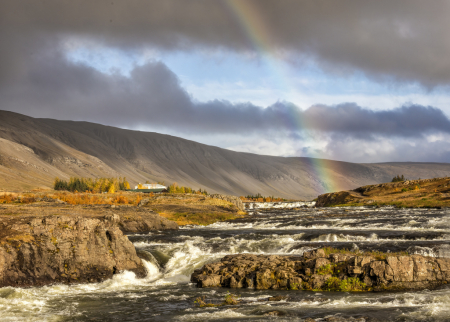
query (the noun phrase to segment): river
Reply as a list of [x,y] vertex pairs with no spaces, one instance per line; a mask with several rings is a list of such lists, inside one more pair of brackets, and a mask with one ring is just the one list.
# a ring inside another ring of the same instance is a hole
[[[215,288],[198,289],[188,281],[194,269],[225,255],[245,252],[264,254],[301,254],[305,251],[324,246],[362,250],[407,251],[424,255],[450,257],[450,210],[439,210],[379,208],[313,208],[297,210],[275,210],[257,211],[244,218],[230,222],[222,222],[203,227],[194,226],[182,228],[178,231],[161,231],[128,236],[145,259],[148,274],[145,279],[136,279],[133,273],[125,272],[115,275],[113,279],[98,284],[57,285],[24,289],[7,287],[0,289],[0,321],[254,321],[269,321],[275,319],[264,314],[276,310],[286,315],[275,318],[278,321],[303,321],[308,317],[320,320],[332,316],[348,318],[368,317],[367,321],[450,321],[450,287],[446,286],[433,291],[386,293],[357,293],[255,290],[243,289],[235,290]],[[257,302],[217,308],[199,308],[194,306],[195,299],[201,295],[216,301],[224,298],[227,291],[231,291],[245,300],[254,300],[279,295],[290,295],[289,300],[278,302]]]

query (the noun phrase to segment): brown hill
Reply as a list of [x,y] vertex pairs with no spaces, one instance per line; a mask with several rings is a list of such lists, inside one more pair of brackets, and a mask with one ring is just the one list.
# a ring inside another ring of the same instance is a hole
[[245,195],[258,193],[296,199],[311,199],[322,193],[330,191],[339,183],[338,188],[344,190],[364,185],[390,181],[396,174],[402,174],[409,178],[419,178],[441,177],[450,173],[450,164],[426,163],[401,163],[359,164],[344,162],[294,157],[285,158],[236,152],[175,137],[156,133],[127,130],[86,122],[61,121],[49,119],[37,119],[11,112],[0,111],[0,190],[20,190],[41,187],[51,187],[54,177],[67,178],[71,176],[125,176],[134,184],[138,182],[155,181],[175,182],[198,189],[205,188],[210,192],[237,195]]
[[409,180],[398,182],[393,182],[374,185],[369,185],[357,188],[353,190],[328,193],[319,196],[316,205],[320,207],[333,206],[363,206],[367,205],[378,206],[392,205],[400,207],[450,207],[450,178],[446,177],[444,178],[438,178],[415,180]]

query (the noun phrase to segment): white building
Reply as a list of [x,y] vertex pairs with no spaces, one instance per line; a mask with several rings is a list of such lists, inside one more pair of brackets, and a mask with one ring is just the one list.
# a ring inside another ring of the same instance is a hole
[[[139,184],[143,187],[140,189],[154,189],[163,190],[167,189],[167,187],[159,184]],[[135,186],[135,189],[139,189],[138,187],[140,186]]]

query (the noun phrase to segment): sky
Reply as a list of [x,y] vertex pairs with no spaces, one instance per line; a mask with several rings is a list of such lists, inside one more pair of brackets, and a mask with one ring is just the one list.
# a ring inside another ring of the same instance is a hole
[[448,36],[450,5],[449,1],[349,0],[128,0],[124,1],[44,0],[2,0],[0,4],[0,109],[42,118],[88,121],[135,130],[168,134],[237,151],[288,157],[313,157],[354,162],[386,162],[395,161],[450,162],[450,152],[450,40]]

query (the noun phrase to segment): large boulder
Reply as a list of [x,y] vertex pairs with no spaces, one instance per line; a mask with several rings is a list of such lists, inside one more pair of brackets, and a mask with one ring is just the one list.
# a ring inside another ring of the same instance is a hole
[[418,255],[406,256],[386,256],[386,258],[376,258],[370,255],[346,253],[347,254],[337,253],[327,255],[323,249],[306,252],[301,256],[284,256],[247,254],[227,255],[219,262],[207,264],[193,273],[190,280],[200,287],[218,286],[236,288],[275,289],[288,289],[360,291],[397,290],[413,290],[429,288],[433,288],[450,282],[450,259],[426,257]]
[[28,222],[21,222],[10,227],[11,235],[0,242],[0,287],[7,286],[36,286],[57,283],[75,283],[98,282],[109,278],[123,270],[130,270],[143,277],[146,273],[142,262],[136,253],[134,246],[118,227],[118,216],[110,215],[103,219],[65,216],[51,216],[32,219]]

